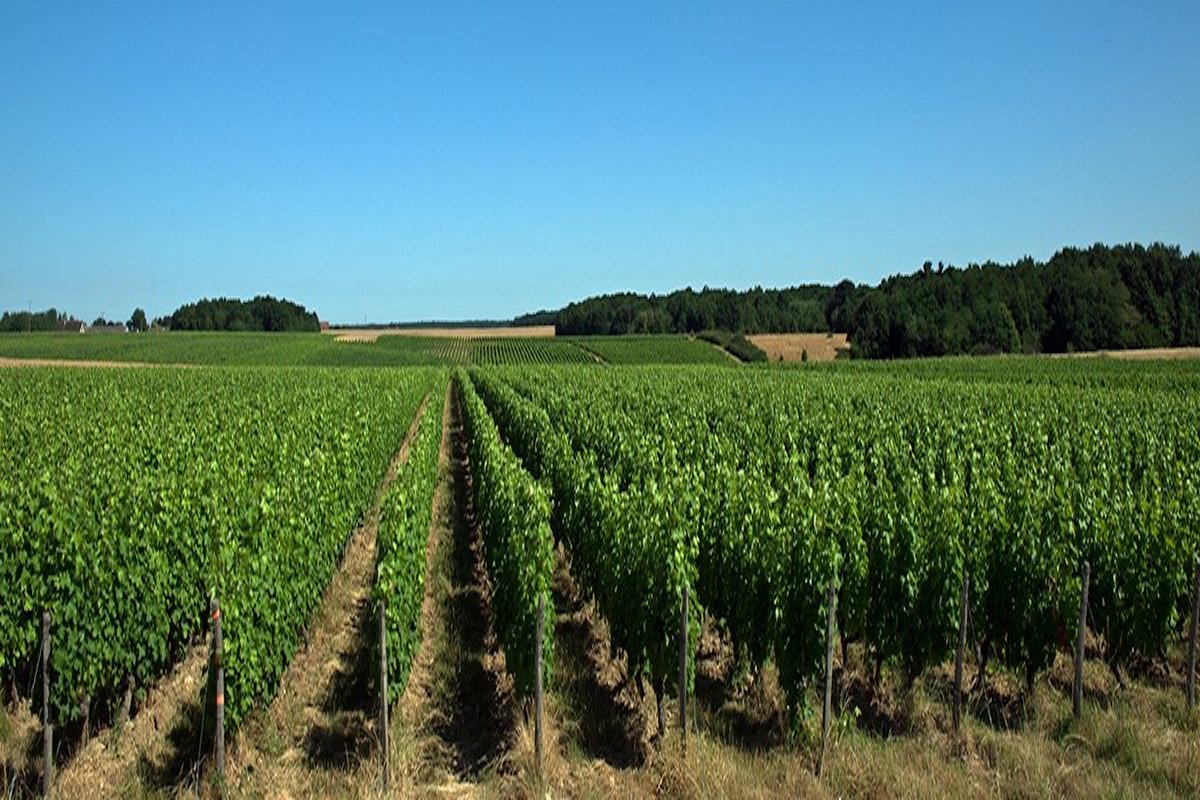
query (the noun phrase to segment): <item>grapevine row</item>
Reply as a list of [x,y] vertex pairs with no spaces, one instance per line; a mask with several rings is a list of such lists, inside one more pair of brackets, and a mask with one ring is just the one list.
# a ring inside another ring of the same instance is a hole
[[444,394],[445,381],[441,378],[432,391],[415,436],[410,441],[407,458],[400,466],[381,506],[378,527],[374,597],[377,603],[384,602],[389,702],[395,702],[404,691],[421,639],[420,621],[425,585],[426,553],[433,512],[434,496],[438,481],[439,455],[442,433],[442,415],[437,402]]
[[[898,376],[664,369],[599,374],[565,369],[491,371],[481,382],[501,418],[509,407],[521,408],[521,418],[501,427],[535,451],[557,435],[576,461],[594,464],[599,480],[621,488],[621,511],[639,507],[640,486],[665,486],[682,515],[682,537],[697,541],[696,587],[706,608],[725,625],[741,657],[755,667],[773,655],[792,701],[800,703],[807,680],[820,673],[825,581],[835,573],[840,584],[839,625],[845,638],[864,640],[877,663],[896,662],[911,677],[949,655],[957,634],[959,585],[965,571],[971,576],[973,623],[992,657],[1031,676],[1049,664],[1058,643],[1075,632],[1071,609],[1079,605],[1078,564],[1087,558],[1093,565],[1092,614],[1115,665],[1135,653],[1157,656],[1186,616],[1189,574],[1200,530],[1196,475],[1200,473],[1199,407],[1191,396],[1168,390],[1150,393],[1067,386],[1024,386],[1017,377],[1001,385],[941,380],[917,381]],[[569,477],[553,482],[556,503],[577,490]],[[560,534],[575,538],[579,522],[561,520]],[[629,580],[634,595],[654,578]]]
[[62,722],[78,717],[82,699],[112,710],[130,678],[139,687],[166,670],[205,627],[210,595],[220,598],[225,632],[226,710],[233,725],[256,701],[271,696],[330,577],[351,530],[369,506],[380,478],[432,381],[432,372],[183,370],[115,371],[31,369],[11,372],[0,387],[0,562],[4,601],[0,606],[0,672],[31,676],[42,609],[50,611],[54,627],[50,695],[55,718]]
[[[649,677],[662,700],[663,690],[676,675],[673,665],[679,646],[679,611],[683,590],[695,581],[696,543],[685,530],[686,500],[675,493],[683,487],[678,481],[654,481],[621,485],[613,475],[602,475],[591,455],[577,456],[567,438],[553,426],[545,411],[528,402],[486,370],[471,373],[506,440],[532,472],[551,488],[553,499],[552,527],[564,539],[571,556],[573,572],[608,621],[613,643],[628,653],[630,674]],[[695,623],[689,628],[689,643],[694,646],[700,630]]]
[[[513,675],[518,696],[530,696],[535,684],[536,633],[539,597],[547,608],[553,608],[550,590],[554,567],[553,543],[550,532],[550,501],[544,489],[526,472],[512,450],[501,441],[495,424],[468,378],[460,372],[455,379],[462,402],[464,430],[472,474],[474,502],[483,536],[484,554],[493,589],[492,604],[498,635],[505,652],[507,670]],[[553,635],[543,636],[542,647],[543,674],[549,678],[553,667]]]

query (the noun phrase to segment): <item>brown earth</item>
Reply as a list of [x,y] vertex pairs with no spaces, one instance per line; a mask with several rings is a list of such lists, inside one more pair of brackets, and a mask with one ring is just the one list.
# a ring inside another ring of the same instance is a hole
[[1153,348],[1122,350],[1109,350],[1067,354],[1059,354],[1055,357],[1101,357],[1132,361],[1149,360],[1183,360],[1200,358],[1200,347],[1180,347],[1178,348]]
[[638,691],[636,681],[629,679],[626,654],[614,652],[606,622],[589,599],[580,590],[571,572],[569,557],[561,542],[556,548],[556,566],[552,586],[556,610],[555,637],[556,660],[553,691],[560,696],[562,709],[559,722],[565,732],[585,753],[615,769],[645,765],[651,754],[657,725],[654,699]]
[[324,332],[339,341],[364,342],[373,342],[381,336],[390,335],[436,338],[550,338],[555,336],[555,326],[543,326],[466,327],[452,327],[356,329],[350,328],[334,329]]
[[845,333],[789,333],[785,334],[757,334],[746,337],[755,345],[767,353],[770,362],[799,362],[803,360],[803,353],[807,351],[808,360],[814,362],[831,361],[840,356],[844,358],[849,356],[850,344]]
[[205,677],[210,644],[207,638],[193,645],[171,671],[150,688],[144,701],[128,721],[91,738],[87,745],[60,770],[55,782],[56,792],[64,797],[108,797],[127,794],[139,783],[174,785],[187,781],[195,761],[198,723],[201,714],[200,693]]
[[422,640],[392,725],[391,784],[401,796],[478,797],[481,781],[508,787],[515,771],[514,748],[521,737],[510,677],[506,676],[504,657],[495,636],[490,605],[491,589],[483,560],[481,533],[473,505],[470,469],[458,397],[451,387],[448,391],[441,452],[442,474],[435,498],[434,519],[427,548],[426,591],[422,607]]
[[18,358],[0,357],[0,368],[35,367],[53,366],[60,367],[76,367],[131,368],[174,367],[183,367],[188,365],[151,363],[131,361],[125,362],[102,360],[76,360],[33,358]]

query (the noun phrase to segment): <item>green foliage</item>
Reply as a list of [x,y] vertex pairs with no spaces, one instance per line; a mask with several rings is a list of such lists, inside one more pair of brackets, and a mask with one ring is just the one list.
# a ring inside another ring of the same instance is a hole
[[170,316],[170,329],[180,331],[220,331],[307,332],[319,332],[320,324],[316,313],[307,311],[302,305],[268,296],[259,296],[249,301],[225,298],[215,299],[203,299],[195,303],[183,305]]
[[705,288],[698,292],[688,288],[662,296],[625,293],[593,297],[570,305],[558,312],[554,319],[558,335],[603,335],[693,333],[716,329],[741,333],[768,332],[807,332],[827,329],[826,309],[835,291],[828,286],[808,285],[784,289],[767,290],[757,288],[742,292],[731,290]]
[[131,316],[130,320],[125,324],[129,331],[134,332],[144,332],[150,329],[145,312],[140,308],[136,308]]
[[608,363],[617,365],[652,364],[709,364],[728,365],[729,359],[708,344],[686,336],[670,335],[623,335],[619,336],[594,336],[572,337],[566,340]]
[[1063,249],[1044,264],[1027,258],[1010,265],[986,264],[960,268],[929,265],[914,274],[887,278],[876,288],[839,285],[826,310],[831,325],[848,331],[855,357],[882,358],[992,352],[1060,352],[1143,347],[1200,345],[1200,253],[1183,254],[1178,248],[1157,244]]
[[6,373],[0,392],[0,584],[6,588],[0,610],[0,671],[28,670],[37,650],[41,610],[48,609],[53,617],[51,700],[58,723],[75,718],[83,694],[112,708],[128,673],[142,686],[171,666],[191,638],[205,629],[210,595],[220,598],[224,620],[227,712],[232,725],[257,701],[271,696],[331,575],[347,537],[372,500],[375,487],[433,377],[432,372],[184,369],[93,371],[31,367]]
[[382,504],[378,528],[376,572],[374,595],[376,602],[385,600],[389,702],[395,702],[404,691],[421,638],[420,622],[425,583],[426,553],[433,511],[433,500],[438,480],[438,465],[442,428],[441,406],[446,385],[443,377],[431,391],[417,431],[410,444],[407,459],[399,468]]
[[745,362],[764,362],[768,361],[766,353],[755,345],[743,335],[726,331],[709,330],[698,333],[698,338],[713,343],[729,352],[738,359]]
[[0,318],[0,332],[46,332],[58,330],[60,325],[68,320],[66,315],[58,313],[53,307],[42,312],[19,311],[15,312],[5,311]]
[[974,628],[1003,664],[1033,672],[1048,667],[1060,636],[1073,634],[1080,562],[1092,561],[1092,617],[1117,659],[1158,653],[1184,618],[1190,565],[1199,545],[1200,413],[1194,365],[1092,365],[1093,375],[1071,362],[989,361],[955,379],[955,362],[912,370],[843,365],[802,370],[637,369],[476,370],[473,375],[508,441],[554,492],[554,528],[565,540],[582,583],[593,595],[633,668],[654,672],[671,651],[661,646],[678,614],[678,588],[685,579],[729,633],[739,658],[754,667],[773,656],[790,699],[801,703],[805,684],[820,673],[824,638],[824,592],[831,576],[839,580],[839,626],[911,677],[948,656],[956,640],[961,575],[971,573]]
[[550,529],[551,502],[544,488],[527,473],[511,449],[502,441],[495,423],[467,377],[460,372],[454,379],[462,402],[464,429],[467,438],[475,505],[482,531],[485,559],[493,587],[492,604],[499,638],[504,648],[507,670],[513,675],[518,696],[530,696],[535,682],[536,629],[538,601],[542,598],[548,622],[544,625],[542,648],[543,675],[552,676],[554,647],[553,602],[550,589],[554,568],[553,540]]
[[[627,652],[631,675],[647,675],[657,685],[676,682],[680,611],[683,588],[696,586],[697,541],[687,529],[687,519],[695,510],[695,475],[665,468],[671,462],[639,461],[623,471],[606,470],[605,454],[589,450],[580,443],[596,437],[619,436],[612,443],[615,451],[640,447],[636,431],[607,426],[609,421],[582,413],[569,427],[562,415],[527,400],[489,373],[478,369],[471,374],[507,442],[536,476],[551,489],[553,500],[551,525],[566,540],[576,577],[595,600],[607,620],[614,644]],[[549,376],[561,388],[569,378],[585,379],[593,370],[565,370]],[[695,646],[703,606],[694,601],[688,640]]]
[[486,364],[509,364],[596,363],[593,356],[573,343],[553,338],[451,338],[386,335],[373,342],[340,342],[332,336],[291,333],[171,332],[142,336],[89,336],[58,334],[34,334],[26,336],[0,336],[0,355],[18,358],[129,361],[170,364],[265,366],[317,366],[374,367]]

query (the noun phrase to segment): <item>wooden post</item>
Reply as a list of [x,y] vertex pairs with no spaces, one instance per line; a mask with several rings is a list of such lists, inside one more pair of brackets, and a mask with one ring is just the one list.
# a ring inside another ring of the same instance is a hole
[[81,699],[80,704],[80,712],[82,720],[82,745],[84,748],[88,744],[90,736],[90,715],[91,697],[85,694]]
[[1090,565],[1086,560],[1081,567],[1081,598],[1075,654],[1073,694],[1073,716],[1075,720],[1079,720],[1081,713],[1082,699],[1084,647],[1088,606],[1088,591],[1090,576]]
[[50,713],[50,650],[51,646],[50,633],[50,615],[48,611],[44,611],[42,617],[42,647],[41,652],[43,744],[43,797],[50,797],[53,780],[53,730]]
[[961,705],[964,653],[966,645],[966,637],[968,620],[969,596],[969,575],[964,568],[961,593],[960,620],[958,645],[956,656],[954,679],[953,714],[953,728],[956,734],[960,731],[961,720]]
[[380,686],[380,714],[379,718],[380,732],[381,760],[383,793],[387,795],[389,784],[389,768],[390,764],[389,741],[389,726],[388,673],[387,656],[386,599],[381,599],[379,603],[378,619],[379,629],[379,664]]
[[131,711],[134,681],[132,673],[127,673],[125,680],[125,689],[121,707],[118,718],[118,726],[122,727],[128,722]]
[[216,720],[214,744],[214,759],[217,774],[219,778],[224,779],[225,756],[224,693],[223,654],[222,624],[219,603],[215,595],[211,601],[213,632],[213,664],[215,671],[215,714]]
[[836,603],[836,579],[831,578],[828,589],[827,604],[827,635],[825,665],[825,679],[822,722],[822,744],[820,756],[817,764],[816,775],[820,776],[827,747],[827,743],[831,722],[832,681]]
[[688,642],[689,590],[687,584],[683,588],[681,611],[680,643],[679,658],[679,706],[681,737],[681,743],[686,753],[687,713]]
[[1195,705],[1198,623],[1200,619],[1200,558],[1197,558],[1194,569],[1194,580],[1188,650],[1188,666],[1186,688],[1187,705],[1190,711]]
[[536,768],[539,778],[543,775],[543,652],[544,613],[545,599],[544,593],[539,593],[538,600],[535,646],[535,754]]

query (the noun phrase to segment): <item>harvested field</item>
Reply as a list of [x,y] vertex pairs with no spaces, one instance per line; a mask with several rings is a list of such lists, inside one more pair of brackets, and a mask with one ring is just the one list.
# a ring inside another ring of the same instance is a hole
[[105,360],[80,360],[29,358],[14,358],[0,357],[0,369],[5,368],[61,366],[70,367],[122,368],[162,366],[176,366],[174,365],[152,364],[141,362],[125,362]]
[[766,334],[751,335],[747,337],[752,343],[767,353],[770,362],[802,362],[804,352],[807,351],[808,361],[819,362],[831,361],[838,357],[849,358],[850,344],[845,333],[812,333]]
[[1179,360],[1200,359],[1200,347],[1179,347],[1177,348],[1152,348],[1121,350],[1107,350],[1068,354],[1061,354],[1065,357],[1100,357],[1134,361],[1155,360]]

